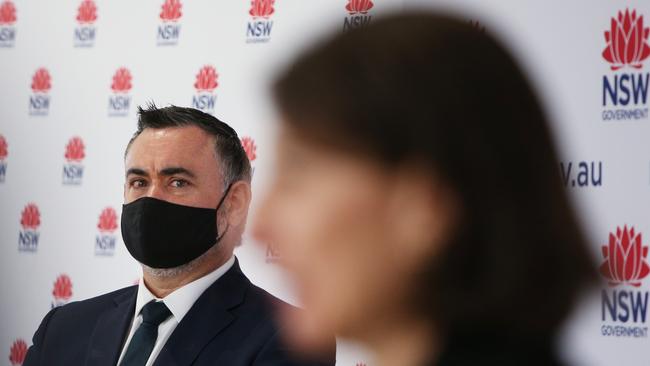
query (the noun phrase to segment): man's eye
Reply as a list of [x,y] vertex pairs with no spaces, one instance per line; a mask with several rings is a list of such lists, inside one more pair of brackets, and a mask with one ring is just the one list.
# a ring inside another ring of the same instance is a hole
[[141,188],[146,186],[146,181],[145,181],[141,179],[139,179],[131,181],[130,185],[135,188]]
[[181,188],[186,186],[190,184],[186,180],[180,179],[176,179],[172,181],[171,184],[174,188]]

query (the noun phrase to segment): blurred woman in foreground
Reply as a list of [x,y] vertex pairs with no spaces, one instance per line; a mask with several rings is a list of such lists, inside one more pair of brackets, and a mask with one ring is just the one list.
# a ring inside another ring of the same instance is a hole
[[312,349],[326,343],[330,333],[364,342],[376,353],[380,365],[557,365],[553,339],[582,289],[594,278],[589,254],[561,182],[548,126],[535,94],[511,56],[495,39],[465,22],[439,15],[413,14],[388,17],[363,28],[330,39],[301,56],[277,81],[274,91],[282,119],[279,137],[277,175],[260,210],[254,231],[259,239],[277,245],[284,265],[296,282],[299,297],[306,311],[297,319],[284,315],[292,340]]

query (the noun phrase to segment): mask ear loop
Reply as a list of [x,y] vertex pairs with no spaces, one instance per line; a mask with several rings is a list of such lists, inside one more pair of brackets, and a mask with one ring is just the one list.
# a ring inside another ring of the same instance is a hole
[[[224,194],[218,204],[216,208],[216,213],[218,216],[218,212],[220,208],[228,194],[231,188],[233,183],[230,183],[227,188]],[[216,243],[214,244],[219,243],[219,242],[227,232],[229,225],[226,228],[220,236],[218,233],[218,224],[217,226],[217,234]]]

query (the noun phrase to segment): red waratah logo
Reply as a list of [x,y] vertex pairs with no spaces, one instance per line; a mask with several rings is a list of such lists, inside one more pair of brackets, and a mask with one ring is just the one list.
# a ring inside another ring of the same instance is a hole
[[78,14],[76,20],[81,24],[90,24],[94,23],[97,18],[97,8],[93,0],[85,0],[81,2],[81,3],[78,9]]
[[61,300],[66,301],[71,298],[72,294],[72,283],[69,277],[65,274],[61,274],[56,280],[54,284],[54,288],[53,289],[52,294],[56,300]]
[[616,234],[610,232],[609,239],[609,244],[602,246],[602,252],[605,260],[600,269],[601,274],[608,278],[610,285],[615,286],[621,284],[629,284],[636,287],[641,285],[641,280],[647,276],[650,272],[650,268],[647,262],[648,251],[648,247],[642,245],[642,240],[641,233],[635,233],[634,228],[625,226],[622,228],[617,227]]
[[611,70],[616,70],[626,66],[629,66],[637,69],[642,67],[642,61],[646,59],[650,54],[650,46],[647,44],[650,31],[649,27],[643,27],[643,15],[637,16],[635,9],[630,13],[628,9],[624,13],[619,11],[617,18],[611,18],[611,29],[605,32],[605,38],[607,42],[607,46],[601,55],[611,64]]
[[361,14],[366,14],[374,5],[372,1],[370,0],[348,0],[348,4],[346,6],[346,10],[352,15],[360,13]]
[[99,217],[99,221],[97,227],[100,232],[106,233],[110,233],[114,232],[117,228],[117,217],[116,213],[114,209],[110,207],[106,207],[101,213]]
[[47,69],[43,68],[39,68],[34,74],[32,80],[31,89],[32,87],[33,92],[37,92],[46,93],[51,89],[51,78],[49,73]]
[[65,159],[69,162],[79,162],[83,160],[85,156],[85,147],[82,139],[78,137],[71,138],[66,146]]
[[262,17],[263,18],[269,18],[274,12],[273,6],[276,0],[251,0],[251,8],[249,14],[254,18]]
[[10,25],[17,21],[16,14],[16,9],[14,4],[9,0],[5,0],[0,6],[0,25]]
[[4,160],[8,155],[8,145],[5,139],[1,134],[0,137],[0,160]]
[[166,0],[162,6],[162,10],[160,14],[160,18],[164,21],[168,22],[169,21],[177,21],[182,15],[181,11],[182,5],[180,0]]
[[21,339],[17,339],[11,347],[9,359],[12,366],[22,365],[25,359],[27,352],[28,347],[25,341]]
[[126,68],[119,68],[114,74],[112,83],[111,88],[115,93],[127,93],[132,87],[131,81],[132,77],[130,71]]
[[25,230],[29,229],[36,230],[40,225],[40,213],[37,205],[33,203],[28,203],[22,211],[20,224]]
[[197,91],[212,92],[218,85],[217,81],[218,75],[214,67],[209,65],[205,65],[199,72],[196,76],[196,81],[194,86]]
[[245,151],[248,158],[251,162],[255,160],[256,158],[256,148],[257,148],[254,140],[250,137],[243,137],[241,140],[242,145]]

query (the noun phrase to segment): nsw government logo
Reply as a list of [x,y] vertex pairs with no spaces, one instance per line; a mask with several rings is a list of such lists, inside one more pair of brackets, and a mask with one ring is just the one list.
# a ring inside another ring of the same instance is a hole
[[7,168],[7,164],[6,160],[8,155],[8,145],[4,136],[0,135],[0,183],[4,183],[6,175]]
[[130,108],[130,104],[131,98],[128,94],[132,87],[131,81],[133,80],[130,72],[127,68],[121,67],[115,73],[112,80],[111,89],[113,93],[109,98],[108,111],[108,116],[120,116],[118,117],[128,116]]
[[9,359],[11,366],[18,366],[23,364],[27,353],[28,347],[26,342],[22,339],[16,339],[13,343],[10,349]]
[[38,230],[41,223],[40,220],[40,212],[37,205],[33,203],[28,203],[24,208],[21,215],[20,225],[23,229],[19,232],[18,249],[21,252],[37,252],[38,244],[40,234]]
[[72,284],[71,280],[69,276],[65,274],[60,274],[54,283],[54,285],[52,293],[53,297],[53,301],[50,308],[58,307],[66,304],[72,296]]
[[207,113],[213,113],[216,101],[216,96],[214,92],[218,85],[217,81],[218,75],[215,68],[210,65],[206,65],[201,68],[196,76],[196,80],[194,86],[196,93],[193,97],[192,104],[193,108],[201,110]]
[[636,120],[648,118],[648,89],[650,72],[641,72],[644,62],[650,55],[650,46],[648,42],[650,28],[644,26],[642,15],[633,10],[626,9],[624,13],[620,10],[617,17],[611,18],[610,30],[605,31],[606,46],[602,53],[603,58],[609,63],[610,73],[603,76],[602,108],[602,120]]
[[98,233],[96,236],[95,247],[95,255],[100,256],[111,256],[114,254],[115,250],[116,237],[114,233],[117,228],[117,215],[115,210],[110,207],[106,207],[102,211],[99,217],[99,221],[97,225]]
[[274,6],[275,0],[252,0],[249,15],[253,18],[247,23],[246,40],[247,43],[262,43],[270,41],[273,22],[270,18],[275,11]]
[[280,261],[280,254],[279,250],[275,244],[271,243],[267,243],[266,248],[265,258],[265,262],[268,264],[277,263]]
[[7,48],[15,46],[16,30],[14,24],[17,19],[16,14],[16,10],[15,6],[11,0],[5,0],[0,3],[0,47],[4,47]]
[[45,67],[37,69],[32,78],[31,88],[34,93],[30,96],[29,105],[29,113],[33,116],[44,116],[49,113],[50,101],[49,91],[51,88],[51,77],[49,72]]
[[602,323],[601,332],[602,336],[625,337],[647,337],[648,331],[646,324],[648,309],[648,301],[649,291],[642,289],[642,280],[650,274],[650,268],[647,261],[648,253],[648,246],[643,245],[641,232],[635,232],[633,227],[624,226],[623,228],[617,227],[616,232],[609,234],[609,243],[602,246],[602,253],[604,260],[600,267],[600,273],[607,279],[610,289],[602,289],[601,306]]
[[343,30],[346,31],[369,24],[371,20],[371,16],[369,13],[370,9],[374,6],[373,2],[370,0],[348,0],[348,3],[345,8],[348,12],[348,16],[344,19]]
[[96,34],[96,30],[94,23],[97,18],[97,8],[93,0],[83,0],[79,6],[76,18],[78,24],[75,28],[73,38],[75,47],[93,47],[95,42]]
[[71,138],[66,146],[64,156],[66,161],[63,166],[62,181],[63,185],[81,185],[83,176],[84,167],[81,163],[85,157],[85,146],[81,138],[76,136]]
[[182,15],[181,11],[182,5],[180,0],[165,0],[160,15],[159,15],[162,23],[158,26],[157,37],[157,43],[159,46],[172,45],[176,45],[179,40],[181,26],[178,22]]

